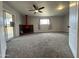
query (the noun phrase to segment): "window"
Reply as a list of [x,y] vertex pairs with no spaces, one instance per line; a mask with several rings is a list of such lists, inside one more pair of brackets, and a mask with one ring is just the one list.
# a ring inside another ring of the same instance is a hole
[[50,23],[49,19],[40,19],[40,25],[49,25]]

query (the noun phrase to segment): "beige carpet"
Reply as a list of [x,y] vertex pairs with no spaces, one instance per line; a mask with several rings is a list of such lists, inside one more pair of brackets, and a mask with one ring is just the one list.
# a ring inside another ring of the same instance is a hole
[[7,57],[10,58],[72,58],[73,57],[71,53],[70,49],[68,45],[68,34],[64,33],[40,33],[36,34],[31,34],[19,37],[10,41],[7,43],[8,47],[7,52]]

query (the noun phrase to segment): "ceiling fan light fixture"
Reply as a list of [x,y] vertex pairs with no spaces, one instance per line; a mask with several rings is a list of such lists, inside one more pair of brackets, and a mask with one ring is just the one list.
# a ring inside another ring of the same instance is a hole
[[38,12],[38,10],[35,10],[35,12]]

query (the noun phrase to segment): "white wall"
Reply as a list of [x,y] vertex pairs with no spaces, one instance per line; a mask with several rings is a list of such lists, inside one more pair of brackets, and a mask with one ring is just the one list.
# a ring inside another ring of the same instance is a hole
[[4,28],[3,15],[3,2],[0,1],[0,57],[5,57],[6,49],[6,42],[4,32]]
[[64,30],[65,32],[69,32],[69,27],[68,29],[69,23],[69,13],[66,13],[64,16]]
[[38,29],[39,21],[41,18],[49,18],[51,22],[51,29],[48,29],[46,32],[51,32],[49,31],[56,32],[63,32],[64,31],[63,27],[64,29],[64,20],[63,16],[56,16],[46,17],[42,17],[32,16],[28,16],[28,24],[33,24],[34,26],[34,32],[45,32],[45,31],[40,30]]
[[[77,5],[70,7],[69,14],[69,27],[70,25],[69,32],[69,45],[73,54],[74,57],[78,57],[77,54],[77,43],[78,39],[77,41],[78,37],[77,39],[78,29],[78,17],[77,19],[78,15],[78,10]],[[71,1],[70,5],[72,3]],[[75,1],[74,3],[76,3]],[[78,41],[78,43],[79,43],[79,42]]]
[[26,24],[26,19],[25,15],[21,15],[22,20],[21,21],[22,24]]
[[18,12],[12,7],[6,3],[4,1],[3,6],[4,10],[5,10],[13,15],[15,15],[15,21],[14,19],[15,23],[15,28],[14,33],[15,31],[15,36],[19,36],[19,24],[22,24],[22,19],[23,21],[21,14]]

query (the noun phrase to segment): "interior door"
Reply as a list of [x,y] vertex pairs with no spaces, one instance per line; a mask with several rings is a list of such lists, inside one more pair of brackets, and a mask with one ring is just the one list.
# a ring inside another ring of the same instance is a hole
[[3,57],[4,58],[6,54],[6,47],[7,49],[6,43],[4,31],[4,27],[3,14],[3,4],[1,0],[0,3],[0,57]]
[[69,17],[69,27],[70,25],[69,32],[69,44],[71,49],[74,56],[75,57],[77,57],[77,32],[78,20],[78,13],[77,2],[70,2]]

